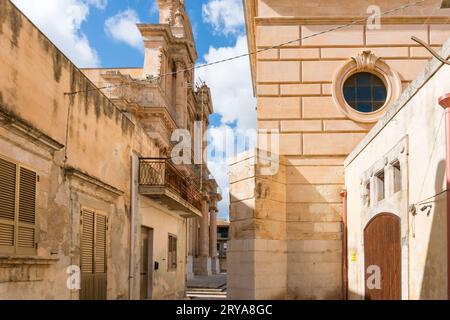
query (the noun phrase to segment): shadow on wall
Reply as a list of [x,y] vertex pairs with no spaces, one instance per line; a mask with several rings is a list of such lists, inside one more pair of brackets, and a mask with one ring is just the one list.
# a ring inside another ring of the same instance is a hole
[[[300,299],[304,300],[331,299],[342,299],[342,244],[341,227],[342,199],[339,194],[343,187],[343,165],[333,165],[316,168],[309,166],[296,166],[287,164],[283,176],[257,177],[255,186],[251,181],[254,175],[234,174],[230,189],[230,232],[231,240],[267,240],[267,250],[256,251],[243,247],[238,250],[234,248],[228,252],[228,292],[232,298]],[[286,246],[282,246],[279,241],[286,241]]]
[[[446,194],[442,193],[431,204],[434,206],[429,210],[421,211],[421,208],[430,204],[424,204],[418,207],[418,215],[424,215],[433,220],[430,232],[425,264],[423,272],[423,277],[420,298],[425,300],[432,299],[446,299],[446,260],[447,256],[446,243]],[[441,160],[438,165],[435,175],[435,194],[442,192],[442,188],[445,177],[445,160]]]

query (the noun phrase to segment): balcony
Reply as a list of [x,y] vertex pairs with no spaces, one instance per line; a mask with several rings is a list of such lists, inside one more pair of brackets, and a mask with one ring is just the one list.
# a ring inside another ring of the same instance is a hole
[[185,176],[178,170],[174,166],[169,159],[163,158],[141,158],[139,168],[139,190],[140,194],[150,197],[167,206],[172,210],[179,211],[179,214],[185,217],[192,217],[201,216],[201,192],[197,185],[187,180]]

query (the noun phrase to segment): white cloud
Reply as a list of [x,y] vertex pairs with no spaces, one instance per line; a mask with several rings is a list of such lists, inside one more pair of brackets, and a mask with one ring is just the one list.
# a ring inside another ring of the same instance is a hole
[[[219,204],[219,210],[221,217],[227,217],[229,210],[229,200],[228,159],[245,150],[255,146],[256,136],[256,101],[253,95],[249,58],[244,57],[232,61],[197,69],[197,77],[210,86],[214,107],[214,111],[222,116],[222,124],[209,128],[209,154],[208,165],[222,191],[223,199]],[[234,46],[217,48],[211,47],[204,57],[206,64],[248,52],[246,36],[239,36]],[[244,145],[238,142],[244,137],[250,140]],[[230,127],[236,120],[236,127]]]
[[78,67],[95,67],[101,65],[96,51],[91,47],[87,37],[81,30],[81,25],[87,18],[89,14],[89,6],[94,5],[99,7],[107,1],[95,0],[42,0],[38,1],[22,0],[12,0],[15,5],[48,36],[51,41],[75,63]]
[[121,12],[107,19],[105,23],[105,31],[110,37],[116,41],[125,43],[132,47],[137,48],[135,49],[143,50],[143,42],[142,37],[136,25],[136,24],[140,22],[138,15],[134,10],[130,9]]
[[243,13],[242,0],[209,0],[208,3],[202,5],[202,17],[204,22],[211,24],[215,32],[220,33],[227,35],[235,33],[239,33],[243,30],[244,22],[244,17]]
[[104,9],[105,9],[108,3],[108,0],[87,0],[87,3],[93,5],[99,9],[103,10]]
[[[197,77],[206,83],[211,89],[214,108],[214,111],[222,116],[222,123],[229,124],[237,120],[237,127],[240,129],[256,128],[256,110],[255,112],[256,101],[253,95],[250,66],[248,57],[244,57],[227,62],[198,69],[197,71]],[[247,41],[245,36],[239,36],[234,47],[210,48],[208,53],[204,57],[205,62],[209,63],[213,62],[248,52],[247,45]]]

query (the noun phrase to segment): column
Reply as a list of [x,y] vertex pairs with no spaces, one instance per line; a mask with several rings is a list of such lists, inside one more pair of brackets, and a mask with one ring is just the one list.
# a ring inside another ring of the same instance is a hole
[[199,247],[199,256],[194,259],[194,271],[195,275],[211,275],[211,259],[209,255],[209,206],[208,197],[204,196],[202,203],[202,217],[198,219],[200,219],[200,224]]
[[179,72],[185,69],[185,64],[180,60],[176,62],[176,87],[175,97],[176,119],[177,124],[179,128],[186,128],[186,120],[185,122],[187,111],[187,94],[186,96],[187,89],[187,85],[185,77],[185,72]]
[[187,252],[186,271],[187,279],[189,280],[193,278],[194,276],[194,241],[193,243],[194,238],[193,227],[195,220],[194,218],[189,218],[185,221],[187,221],[187,238],[186,236],[187,244]]
[[219,260],[217,254],[217,215],[216,200],[214,197],[211,201],[210,212],[210,234],[209,251],[211,258],[212,274],[216,274],[220,273],[220,269]]
[[209,236],[208,232],[209,218],[209,208],[208,201],[203,199],[202,204],[202,217],[200,221],[200,256],[206,257],[209,256]]

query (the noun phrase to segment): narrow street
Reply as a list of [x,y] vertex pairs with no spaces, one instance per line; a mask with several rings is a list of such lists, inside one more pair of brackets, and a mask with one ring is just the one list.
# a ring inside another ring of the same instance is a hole
[[187,297],[193,300],[226,300],[226,279],[227,275],[224,273],[220,273],[222,274],[207,276],[197,276],[187,282],[187,291],[186,293]]

